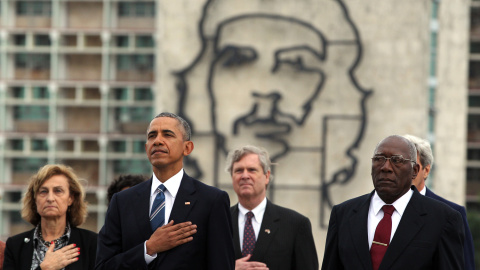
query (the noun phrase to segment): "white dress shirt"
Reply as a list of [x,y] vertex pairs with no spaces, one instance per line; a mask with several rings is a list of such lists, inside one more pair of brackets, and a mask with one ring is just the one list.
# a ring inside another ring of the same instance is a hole
[[[370,249],[374,238],[376,228],[378,224],[383,217],[384,214],[382,208],[386,203],[379,197],[376,191],[372,197],[370,204],[368,215],[368,237],[369,247]],[[395,208],[395,210],[392,215],[392,228],[391,232],[390,241],[391,241],[393,237],[398,226],[402,216],[413,194],[413,190],[409,189],[403,196],[398,199],[392,204]]]
[[[167,224],[169,219],[177,193],[183,177],[184,172],[182,168],[177,174],[166,180],[163,184],[166,188],[164,193],[165,197],[165,224]],[[162,184],[155,175],[154,172],[152,178],[152,183],[150,195],[150,205],[149,209],[148,216],[150,216],[150,212],[153,205],[154,200],[157,194],[156,189]],[[146,251],[146,240],[144,243],[144,254],[145,260],[147,264],[151,263],[157,256],[157,254],[150,256]]]
[[258,237],[266,207],[266,205],[267,201],[265,197],[264,199],[258,206],[251,210],[249,210],[244,207],[239,203],[238,204],[239,211],[238,218],[239,237],[240,245],[240,250],[244,249],[243,248],[243,244],[244,230],[246,219],[246,214],[250,211],[255,215],[252,219],[252,225],[255,235],[257,241]]

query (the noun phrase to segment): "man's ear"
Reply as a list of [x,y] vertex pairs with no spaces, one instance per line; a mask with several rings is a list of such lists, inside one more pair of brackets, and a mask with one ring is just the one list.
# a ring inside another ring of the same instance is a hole
[[424,167],[425,172],[424,175],[424,180],[427,179],[428,176],[431,168],[431,165],[428,165]]
[[412,182],[415,179],[419,172],[420,166],[419,164],[415,163],[413,167],[413,171]]
[[185,141],[184,144],[184,153],[183,151],[184,156],[188,156],[193,150],[194,149],[194,145],[192,141]]

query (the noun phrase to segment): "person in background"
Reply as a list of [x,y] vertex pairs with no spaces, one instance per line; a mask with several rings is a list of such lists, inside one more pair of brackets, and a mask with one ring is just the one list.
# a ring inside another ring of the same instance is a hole
[[118,177],[113,181],[112,181],[108,188],[107,192],[107,196],[108,204],[110,204],[110,202],[114,194],[123,190],[127,189],[145,181],[146,180],[144,176],[140,175],[122,175]]
[[421,195],[412,183],[419,171],[419,165],[415,163],[417,159],[415,145],[402,136],[392,135],[384,139],[376,146],[372,160],[371,173],[374,189],[371,193],[346,201],[332,208],[327,234],[322,270],[455,270],[463,270],[465,265],[463,252],[464,230],[461,214],[443,203]]
[[277,270],[318,270],[318,259],[310,222],[308,218],[292,210],[274,204],[266,198],[266,189],[273,177],[271,173],[271,162],[268,152],[264,149],[249,145],[232,150],[227,157],[226,170],[231,175],[233,187],[240,202],[231,208],[232,221],[234,230],[234,242],[236,265],[235,270],[255,269],[264,270],[268,269]]
[[454,203],[439,196],[432,192],[426,185],[426,180],[430,172],[434,162],[434,159],[431,147],[429,142],[421,138],[408,134],[403,136],[414,144],[417,150],[417,163],[420,167],[419,173],[413,181],[413,183],[421,194],[442,202],[448,205],[457,211],[462,215],[463,223],[465,231],[464,253],[465,261],[465,270],[475,270],[474,250],[473,239],[467,220],[465,207]]
[[23,199],[22,218],[36,227],[33,229],[8,238],[6,244],[5,255],[3,269],[10,270],[36,269],[40,270],[78,270],[93,269],[95,260],[97,244],[97,233],[77,227],[85,222],[87,214],[87,208],[84,189],[80,183],[72,168],[59,164],[53,164],[42,167],[31,179]]

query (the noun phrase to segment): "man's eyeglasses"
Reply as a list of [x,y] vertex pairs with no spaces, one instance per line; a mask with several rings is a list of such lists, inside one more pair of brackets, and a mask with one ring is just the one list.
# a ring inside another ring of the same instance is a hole
[[373,165],[379,166],[383,166],[387,160],[390,160],[391,163],[396,166],[399,166],[403,164],[407,161],[409,161],[415,164],[416,162],[410,159],[407,159],[405,158],[401,155],[395,155],[397,156],[392,156],[389,158],[388,158],[384,156],[376,156],[372,157],[372,161]]

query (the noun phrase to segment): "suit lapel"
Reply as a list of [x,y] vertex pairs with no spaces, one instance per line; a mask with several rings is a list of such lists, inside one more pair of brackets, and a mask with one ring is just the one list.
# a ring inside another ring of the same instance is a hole
[[407,206],[392,240],[390,245],[387,250],[380,266],[379,269],[390,269],[392,264],[396,261],[398,257],[408,245],[415,237],[424,224],[424,220],[422,217],[427,215],[427,213],[424,209],[421,202],[422,196],[415,188],[411,199]]
[[189,213],[195,205],[196,200],[197,196],[195,194],[195,190],[196,190],[194,182],[195,180],[190,177],[184,173],[179,189],[177,193],[171,213],[168,221],[174,220],[175,224],[181,223],[186,221]]
[[372,195],[375,193],[373,192],[368,196],[366,196],[366,200],[351,211],[351,215],[348,221],[348,225],[350,232],[350,236],[353,242],[353,246],[354,246],[357,253],[357,257],[356,259],[360,260],[363,267],[363,269],[372,269],[372,265],[370,257],[369,247],[368,242],[368,214],[370,202]]
[[132,207],[131,209],[135,209],[134,213],[137,226],[139,226],[138,230],[142,235],[144,239],[149,239],[153,232],[151,228],[149,219],[150,199],[150,194],[152,183],[152,177],[150,180],[139,184],[134,197],[129,201]]
[[239,213],[238,206],[238,202],[231,210],[232,223],[233,229],[234,235],[233,233],[234,239],[234,246],[235,258],[237,259],[242,257],[240,246],[239,235],[239,230],[238,217]]
[[268,250],[270,244],[275,235],[278,231],[278,222],[280,221],[280,217],[276,210],[276,206],[272,204],[268,199],[267,204],[261,225],[254,251],[251,258],[251,261],[265,261],[265,256]]

